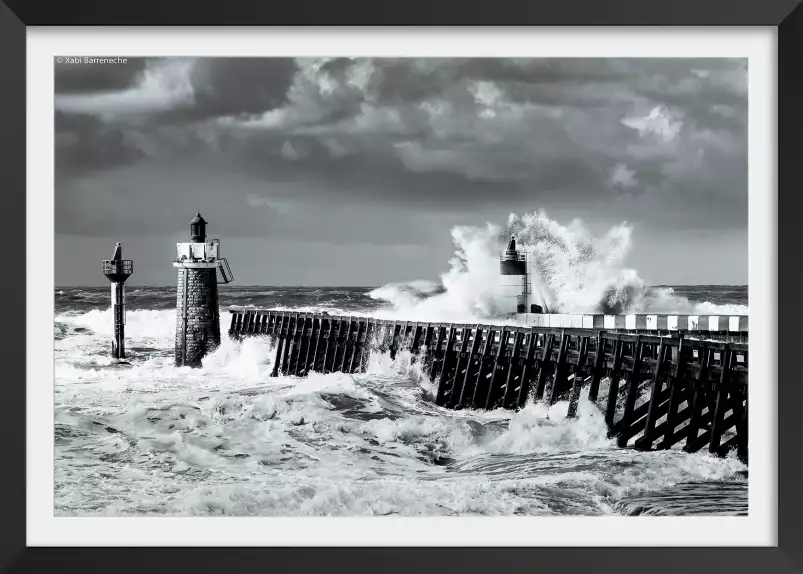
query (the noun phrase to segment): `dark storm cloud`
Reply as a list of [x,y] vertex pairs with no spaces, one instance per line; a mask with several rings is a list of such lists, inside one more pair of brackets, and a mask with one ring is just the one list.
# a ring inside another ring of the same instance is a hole
[[[202,206],[229,235],[264,237],[280,236],[351,242],[374,233],[377,242],[401,241],[419,212],[478,211],[509,204],[558,207],[598,201],[603,215],[684,228],[744,228],[746,224],[746,65],[743,61],[687,59],[350,59],[314,60],[216,58],[135,60],[131,67],[56,68],[56,183],[57,231],[98,236],[121,230],[173,233],[178,218]],[[399,224],[375,225],[369,217],[391,207]]]
[[131,163],[146,157],[144,152],[136,144],[132,137],[132,132],[114,124],[105,123],[92,116],[86,115],[73,115],[56,112],[55,121],[57,127],[55,135],[55,163],[57,179],[68,177],[72,173],[80,173],[89,170],[106,170]]
[[188,79],[193,88],[193,98],[191,104],[167,111],[159,115],[158,121],[188,121],[225,116],[247,116],[260,113],[280,106],[285,103],[287,91],[297,70],[295,62],[289,59],[244,58],[216,58],[198,60],[191,68]]

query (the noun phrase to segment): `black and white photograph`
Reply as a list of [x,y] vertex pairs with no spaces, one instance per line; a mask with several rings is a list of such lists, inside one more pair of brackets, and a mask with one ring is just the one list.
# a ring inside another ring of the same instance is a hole
[[666,516],[748,516],[748,75],[748,58],[535,58],[86,56],[78,53],[54,57],[54,445],[53,513],[56,517]]

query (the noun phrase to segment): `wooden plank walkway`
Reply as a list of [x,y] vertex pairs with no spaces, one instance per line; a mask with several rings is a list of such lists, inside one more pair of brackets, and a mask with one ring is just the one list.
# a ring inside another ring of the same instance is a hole
[[522,408],[530,398],[552,404],[567,399],[569,417],[574,417],[582,390],[587,387],[589,399],[603,410],[609,434],[621,447],[630,446],[643,450],[666,449],[677,445],[691,453],[705,448],[720,456],[735,448],[742,459],[747,460],[747,413],[748,343],[696,339],[683,330],[668,336],[613,331],[595,328],[564,328],[392,321],[371,318],[253,309],[232,309],[230,337],[268,336],[277,343],[272,375],[304,376],[310,372],[364,373],[371,350],[389,352],[392,359],[401,351],[409,351],[438,385],[436,404],[450,409]]

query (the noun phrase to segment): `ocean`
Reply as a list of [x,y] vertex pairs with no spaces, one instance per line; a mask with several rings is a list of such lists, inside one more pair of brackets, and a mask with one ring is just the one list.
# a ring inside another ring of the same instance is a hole
[[[413,284],[380,288],[311,288],[220,286],[222,344],[196,369],[173,366],[176,288],[127,286],[126,365],[119,365],[109,357],[113,327],[108,288],[55,288],[55,515],[319,516],[410,515],[747,515],[747,468],[733,456],[718,459],[705,452],[687,454],[677,449],[649,452],[620,449],[607,436],[602,414],[582,396],[577,419],[566,420],[566,402],[549,407],[531,403],[519,411],[452,411],[434,406],[434,387],[403,352],[393,362],[386,354],[372,353],[366,374],[270,378],[274,350],[268,340],[257,337],[234,343],[227,336],[230,306],[336,312],[414,320],[441,311],[447,320],[461,315],[460,307],[443,303],[457,291]],[[747,313],[747,286],[701,286],[647,287],[638,297],[639,312]],[[476,306],[462,312],[463,319],[475,319]]]

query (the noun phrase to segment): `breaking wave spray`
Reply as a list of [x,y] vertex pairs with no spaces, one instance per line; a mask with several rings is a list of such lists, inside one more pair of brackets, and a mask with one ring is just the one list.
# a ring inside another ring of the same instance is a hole
[[694,303],[673,293],[671,288],[648,288],[635,269],[628,267],[626,261],[633,245],[632,227],[623,222],[600,236],[593,236],[579,218],[565,226],[549,218],[544,210],[521,215],[511,214],[503,227],[489,223],[483,227],[457,226],[450,231],[456,249],[448,270],[442,275],[439,283],[424,281],[388,284],[371,292],[373,299],[386,301],[391,307],[385,314],[410,320],[461,321],[502,319],[510,303],[503,295],[499,278],[499,257],[511,235],[515,236],[518,249],[527,253],[534,303],[541,304],[554,313],[591,313],[620,314],[645,312],[658,313],[747,313],[747,307],[740,305],[717,305],[710,303]]

